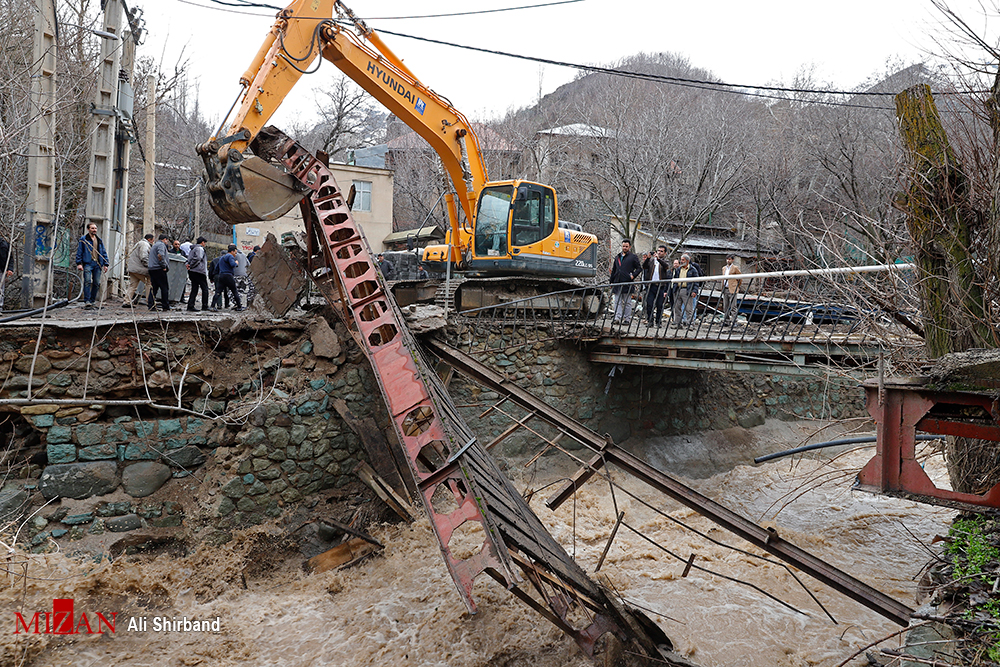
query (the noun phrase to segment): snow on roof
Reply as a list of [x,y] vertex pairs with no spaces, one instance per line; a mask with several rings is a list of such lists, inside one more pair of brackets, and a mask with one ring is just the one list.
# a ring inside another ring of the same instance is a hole
[[602,138],[614,137],[614,132],[608,129],[582,123],[575,123],[568,125],[538,131],[538,134],[576,136]]

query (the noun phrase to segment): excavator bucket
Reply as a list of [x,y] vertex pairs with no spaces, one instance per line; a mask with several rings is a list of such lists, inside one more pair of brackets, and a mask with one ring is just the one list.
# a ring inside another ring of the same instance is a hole
[[309,190],[289,174],[257,156],[245,157],[238,151],[233,150],[228,153],[224,167],[214,154],[203,155],[208,173],[207,184],[212,208],[220,218],[232,224],[276,219],[287,212],[308,194]]

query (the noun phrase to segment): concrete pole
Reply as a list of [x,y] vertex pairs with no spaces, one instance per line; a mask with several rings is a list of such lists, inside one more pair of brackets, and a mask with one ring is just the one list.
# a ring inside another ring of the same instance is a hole
[[201,236],[200,221],[200,194],[201,190],[199,182],[199,187],[196,187],[194,191],[194,203],[193,226],[193,238],[196,239]]
[[[26,217],[24,227],[22,294],[22,305],[26,307],[41,306],[48,296],[49,287],[50,264],[53,260],[55,207],[55,115],[53,111],[56,103],[56,14],[54,0],[37,0],[33,48],[33,67],[31,72],[30,113],[31,120],[29,156],[27,160],[27,182]],[[71,245],[75,239],[71,236]]]
[[146,80],[147,86],[147,95],[146,132],[144,198],[143,223],[143,235],[155,232],[154,208],[155,204],[155,189],[154,185],[155,171],[155,128],[156,106],[156,80],[154,75],[148,75]]
[[88,131],[91,137],[90,164],[87,192],[85,223],[97,225],[105,245],[110,263],[106,276],[105,297],[121,294],[121,283],[124,276],[124,261],[126,240],[124,227],[118,224],[115,205],[117,168],[119,163],[118,146],[118,117],[115,113],[119,103],[120,74],[123,66],[122,53],[131,44],[131,40],[125,41],[124,20],[121,0],[114,0],[105,4],[103,29],[106,34],[117,35],[118,39],[102,38],[101,55],[97,69],[97,84]]

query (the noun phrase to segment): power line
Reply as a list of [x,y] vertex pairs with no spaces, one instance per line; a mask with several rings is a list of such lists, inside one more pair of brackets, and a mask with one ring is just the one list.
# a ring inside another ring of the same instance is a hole
[[530,9],[581,2],[585,0],[561,0],[561,1],[539,4],[515,7],[509,7],[494,9],[463,12],[428,15],[377,17],[365,18],[364,21],[398,20],[411,19],[438,18],[446,18],[511,11],[526,9]]
[[[739,84],[642,73],[621,69],[579,64],[476,47],[386,30],[379,30],[380,33],[456,48],[574,69],[592,73],[606,74],[744,96],[781,101],[794,101],[831,106],[878,110],[894,110],[893,106],[882,106],[824,100],[796,100],[777,93],[861,97],[889,97],[898,94],[893,92],[829,90],[776,86]],[[495,9],[428,15],[377,17],[363,19],[369,21],[455,17],[578,3],[584,0],[559,0],[554,2]],[[281,10],[271,5],[244,1],[228,2],[221,0],[207,0],[212,3],[228,7],[260,7]],[[187,0],[176,0],[181,3],[211,9],[210,7]],[[938,95],[965,94],[958,92],[939,91]],[[248,15],[260,15],[243,12],[232,12]],[[338,22],[351,24],[345,21],[334,19]]]
[[248,2],[241,0],[234,2],[226,2],[223,0],[209,0],[212,2],[219,5],[231,7],[244,7],[251,8],[256,7],[261,8],[272,9],[279,12],[285,8],[261,3]]
[[733,84],[644,73],[620,69],[574,63],[487,49],[384,30],[379,30],[380,33],[446,46],[546,64],[570,68],[593,73],[598,73],[663,83],[723,93],[785,101],[799,101],[825,105],[882,110],[890,110],[895,107],[857,104],[827,100],[794,100],[786,96],[771,94],[775,92],[833,95],[845,95],[894,96],[896,93],[863,93],[843,91],[829,91],[814,89],[804,89]]
[[[269,14],[258,13],[252,12],[242,12],[230,10],[194,2],[190,0],[175,0],[179,3],[201,8],[206,9],[221,11],[231,14],[250,16],[268,17],[272,15]],[[215,0],[207,0],[211,2],[215,2]]]

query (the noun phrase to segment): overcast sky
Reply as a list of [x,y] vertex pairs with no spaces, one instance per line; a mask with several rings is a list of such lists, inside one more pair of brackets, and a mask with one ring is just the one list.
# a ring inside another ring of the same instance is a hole
[[[704,0],[700,2],[665,0],[594,0],[456,17],[395,19],[389,18],[471,12],[539,4],[546,0],[471,0],[465,4],[438,0],[348,0],[346,4],[375,29],[563,62],[602,65],[641,51],[680,53],[727,82],[756,85],[790,81],[803,66],[813,66],[817,80],[850,90],[897,57],[907,64],[924,60],[936,49],[931,38],[941,20],[928,0],[841,0],[832,3],[803,0]],[[239,93],[238,82],[273,21],[273,9],[223,7],[208,0],[134,0],[130,5],[143,7],[149,33],[138,54],[153,57],[171,71],[182,49],[189,59],[204,114],[217,121]],[[500,116],[509,108],[525,106],[575,77],[577,70],[448,47],[383,34],[383,39],[420,79],[475,121]],[[274,119],[277,126],[295,117],[313,118],[313,88],[329,82],[339,72],[326,61],[316,74],[303,78]],[[950,4],[978,28],[985,23],[977,0],[955,0]]]

